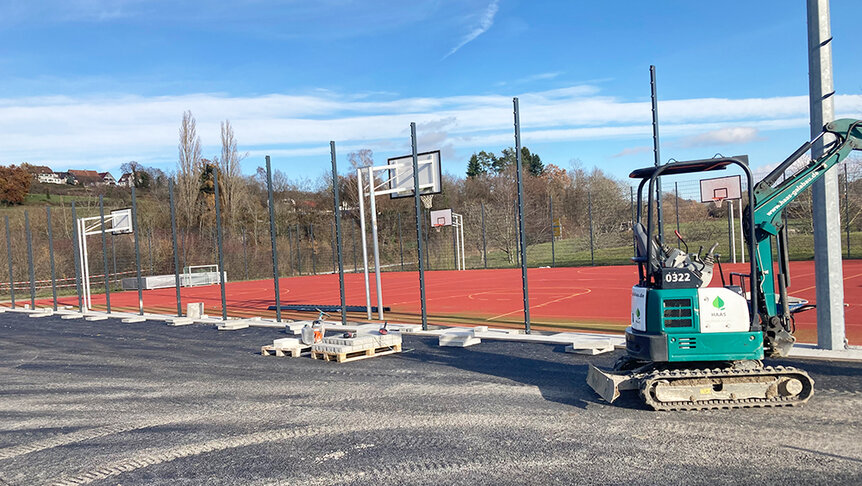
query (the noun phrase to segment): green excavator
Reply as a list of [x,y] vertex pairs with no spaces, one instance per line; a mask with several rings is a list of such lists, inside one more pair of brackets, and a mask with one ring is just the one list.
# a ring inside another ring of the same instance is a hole
[[[790,406],[805,403],[813,394],[813,380],[805,371],[792,367],[763,365],[762,359],[786,357],[794,344],[793,321],[787,289],[789,285],[789,261],[787,230],[782,217],[783,210],[803,191],[854,150],[862,150],[862,120],[840,119],[825,125],[821,134],[804,144],[756,185],[745,159],[734,157],[677,162],[634,170],[629,177],[639,179],[637,215],[633,225],[639,281],[632,289],[631,324],[626,330],[626,352],[609,372],[590,365],[587,382],[606,401],[613,402],[624,390],[637,390],[645,403],[654,410],[690,410],[751,407]],[[739,167],[747,179],[748,204],[743,211],[744,232],[750,258],[750,274],[733,274],[727,286],[715,253],[716,245],[703,256],[667,246],[656,235],[655,181],[664,176],[724,170],[733,166]],[[827,133],[835,139],[825,144],[822,156],[812,160],[793,175],[780,180],[786,171]],[[708,288],[716,262],[721,276],[722,286]],[[648,190],[645,227],[642,213],[644,189]]]

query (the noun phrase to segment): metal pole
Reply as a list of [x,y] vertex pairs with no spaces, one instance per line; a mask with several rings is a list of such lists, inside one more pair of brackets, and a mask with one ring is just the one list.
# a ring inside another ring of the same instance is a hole
[[[727,211],[728,213],[728,229],[729,249],[732,255],[732,263],[736,263],[735,250],[735,244],[733,234],[733,228],[732,217],[733,219],[732,210],[732,206],[730,206]],[[726,201],[730,204],[732,202]]]
[[847,171],[848,167],[847,163],[845,163],[844,170],[844,195],[845,217],[845,221],[847,241],[847,258],[850,258],[851,252],[850,227],[849,208],[849,197],[848,180],[849,176]]
[[481,210],[482,232],[482,238],[483,252],[482,250],[483,258],[483,268],[487,270],[487,254],[486,235],[485,214],[485,210],[484,201],[481,204]]
[[[331,221],[330,227],[331,231],[331,235],[330,244],[332,260],[333,267],[332,268],[333,274],[337,272],[336,244],[335,239],[335,222]],[[336,207],[336,213],[338,210]]]
[[298,222],[295,226],[296,241],[295,241],[297,248],[297,267],[299,276],[302,276],[301,255],[301,243],[300,226]]
[[[79,246],[80,242],[79,240],[78,223],[75,202],[72,200],[71,209],[73,223],[73,238],[75,242],[73,245],[73,254],[75,262],[75,278],[76,292],[78,299],[79,312],[83,312],[83,302],[81,292],[81,266]],[[11,275],[11,253],[10,255],[10,277]],[[8,217],[7,219],[7,240],[8,238]],[[12,305],[14,309],[14,293]]]
[[183,316],[182,308],[181,289],[180,270],[178,246],[175,208],[174,189],[174,184],[173,179],[169,179],[169,200],[171,223],[172,245],[174,269],[176,297],[177,313],[178,318]]
[[27,243],[28,262],[30,293],[31,300],[30,305],[30,309],[35,310],[35,293],[36,295],[34,264],[32,242],[32,236],[30,228],[28,211],[24,210],[25,222],[25,231]]
[[81,250],[82,275],[84,306],[85,309],[89,310],[92,308],[91,303],[90,273],[89,271],[88,250],[87,241],[83,217],[78,223],[79,231],[79,242]]
[[464,227],[464,223],[463,216],[459,216],[459,225],[460,241],[461,249],[460,247],[461,261],[461,266],[462,270],[466,270],[466,255],[465,248]]
[[340,208],[338,175],[336,157],[335,141],[330,141],[332,170],[333,192],[333,197],[335,216],[335,228],[336,242],[337,260],[339,279],[339,284],[341,311],[341,319],[342,325],[346,325],[347,321],[346,310],[346,303],[342,246],[341,208]]
[[637,247],[636,238],[634,235],[634,226],[636,217],[634,207],[634,200],[633,187],[630,186],[630,201],[631,219],[631,223],[633,238],[633,256],[637,258]]
[[107,246],[105,226],[103,195],[99,194],[100,223],[101,227],[101,237],[103,258],[106,304],[106,310],[109,315],[111,313],[110,292],[110,283],[107,250]]
[[222,319],[227,321],[226,294],[224,276],[225,275],[222,243],[223,239],[221,220],[220,197],[218,175],[219,169],[214,166],[213,171],[216,218],[217,237],[216,241],[217,245],[219,272],[219,278],[222,312]]
[[[658,114],[658,108],[656,88],[655,66],[651,64],[650,69],[651,101],[652,111],[653,143],[654,141],[654,161],[656,167],[661,164],[659,135]],[[657,232],[659,241],[664,242],[663,233],[662,198],[661,179],[656,180],[656,190]]]
[[369,207],[371,219],[373,247],[373,253],[375,269],[375,279],[378,310],[378,316],[380,320],[384,320],[382,287],[380,261],[379,253],[378,230],[375,188],[376,181],[374,176],[373,167],[368,167],[369,177],[369,197],[370,203]]
[[50,206],[46,206],[46,215],[50,265],[53,309],[55,312],[58,308],[57,301],[56,271],[55,264],[53,243],[52,220]]
[[459,270],[458,243],[458,233],[457,229],[456,218],[453,213],[453,222],[452,226],[453,234],[452,244],[453,252],[453,270]]
[[142,290],[141,263],[140,259],[139,238],[139,230],[137,214],[136,193],[134,185],[131,189],[132,203],[132,214],[133,236],[135,252],[136,274],[136,278],[138,297],[139,316],[144,314]]
[[[13,266],[13,262],[11,250],[11,238],[8,214],[5,218],[6,240],[6,248],[7,252],[10,287],[11,309],[16,309]],[[73,217],[74,219],[74,212]]]
[[404,256],[403,249],[402,226],[402,219],[400,211],[398,214],[398,229],[399,247],[400,253],[401,271],[404,271]]
[[[675,202],[676,224],[676,230],[678,234],[680,231],[679,207],[679,205],[678,182],[674,182],[675,198]],[[681,241],[677,238],[678,249],[681,248]]]
[[420,201],[419,182],[417,176],[419,172],[418,165],[416,131],[416,124],[412,121],[410,125],[413,171],[414,193],[414,205],[416,220],[417,242],[417,249],[419,276],[421,319],[422,329],[427,331],[427,316],[424,271],[422,221],[423,216],[420,207]]
[[517,97],[513,98],[516,160],[516,172],[518,200],[519,241],[521,262],[525,333],[530,334],[531,330],[529,298],[527,267],[525,235],[523,184],[521,146],[519,112],[519,102]]
[[[274,209],[274,201],[272,181],[270,156],[265,157],[267,176],[267,186],[270,226],[272,265],[272,269],[274,289],[274,293],[276,308],[276,321],[281,323],[281,314],[280,293],[278,257],[276,235],[276,227]],[[297,232],[297,244],[298,242],[298,230]]]
[[247,250],[246,231],[244,227],[241,228],[241,233],[243,252],[244,272],[245,280],[248,281],[249,279],[248,265]]
[[594,232],[593,225],[592,206],[591,191],[588,191],[588,211],[589,223],[590,245],[591,265],[595,266],[594,253]]
[[314,275],[316,275],[316,255],[314,238],[313,223],[310,223],[309,226],[310,231],[309,232],[311,243],[311,251],[312,273]]
[[551,225],[551,237],[552,263],[551,267],[555,267],[555,225],[553,205],[553,199],[551,195],[549,195],[549,206]]
[[431,226],[430,217],[430,210],[424,212],[424,216],[421,222],[423,226],[424,235],[425,239],[425,261],[427,262],[429,270],[433,268],[432,262],[430,258],[430,230]]
[[[364,203],[365,195],[364,186],[362,180],[362,168],[357,168],[357,180],[359,200],[360,220],[360,230],[362,241],[363,268],[366,299],[366,310],[368,320],[372,319],[369,276],[367,250]],[[373,178],[371,183],[373,186]]]
[[[838,201],[839,192],[837,178],[837,170],[831,169],[812,185],[815,257],[815,276],[818,347],[828,349],[845,349],[844,284],[840,243],[840,209]],[[808,29],[809,79],[811,130],[812,138],[816,137],[823,129],[824,124],[834,120],[834,94],[832,68],[832,41],[828,0],[807,0]],[[833,142],[834,137],[828,134],[812,144],[811,159],[822,156],[824,144]]]

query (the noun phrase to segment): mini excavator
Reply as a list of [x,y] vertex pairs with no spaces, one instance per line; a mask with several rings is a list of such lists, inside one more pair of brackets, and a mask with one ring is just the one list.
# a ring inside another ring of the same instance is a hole
[[[747,161],[734,157],[677,162],[634,170],[629,177],[639,179],[637,216],[633,225],[639,281],[632,289],[630,326],[626,330],[626,352],[609,372],[590,365],[586,382],[606,401],[613,402],[623,390],[638,390],[644,403],[656,410],[690,410],[751,407],[791,406],[805,403],[813,394],[813,381],[804,370],[783,366],[764,366],[762,359],[786,357],[795,341],[787,288],[789,284],[789,259],[787,230],[782,217],[783,210],[814,182],[855,150],[862,150],[862,120],[840,119],[827,124],[819,135],[803,145],[758,183],[754,185]],[[751,257],[749,274],[738,274],[738,285],[727,285],[713,246],[704,256],[664,245],[656,235],[655,184],[660,176],[723,170],[734,165],[739,167],[747,178],[748,203],[743,214],[745,240]],[[781,181],[785,171],[827,133],[835,139],[824,145],[824,154]],[[722,286],[709,287],[716,262],[721,276]],[[648,189],[646,227],[641,223],[644,187]]]

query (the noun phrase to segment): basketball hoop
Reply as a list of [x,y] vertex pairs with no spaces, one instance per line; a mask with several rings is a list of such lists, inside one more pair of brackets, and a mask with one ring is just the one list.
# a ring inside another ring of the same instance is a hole
[[715,202],[716,207],[720,209],[722,207],[722,203],[725,198],[719,197],[714,197],[713,200],[714,204]]
[[430,210],[432,206],[433,194],[424,194],[419,196],[422,203],[426,210]]

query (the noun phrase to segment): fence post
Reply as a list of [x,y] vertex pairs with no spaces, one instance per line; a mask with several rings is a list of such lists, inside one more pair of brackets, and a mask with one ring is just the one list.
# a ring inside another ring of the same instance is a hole
[[136,277],[138,297],[139,314],[144,315],[142,292],[142,285],[141,268],[139,242],[139,227],[137,215],[136,193],[134,184],[131,189],[132,203],[132,214],[133,236],[135,252],[136,272]]
[[335,231],[338,273],[339,277],[340,302],[341,306],[341,319],[342,325],[346,325],[347,321],[346,310],[346,304],[344,280],[344,274],[342,248],[341,209],[339,198],[339,189],[335,145],[335,141],[330,141],[331,154],[333,189],[333,198],[335,214]]
[[531,330],[527,267],[527,262],[525,232],[522,164],[521,147],[519,113],[519,102],[517,97],[513,99],[514,111],[515,144],[516,158],[516,168],[518,216],[519,240],[521,264],[522,276],[522,284],[525,326],[525,333],[530,334]]
[[31,299],[30,306],[30,310],[35,310],[35,296],[36,292],[35,285],[35,278],[32,243],[32,236],[30,228],[28,211],[24,210],[25,222],[25,229],[27,244],[29,280],[30,288],[30,295]]
[[51,274],[52,297],[53,305],[53,310],[57,311],[58,308],[57,303],[57,298],[56,275],[53,244],[52,220],[50,206],[46,206],[46,212],[47,228],[49,251],[49,255]]
[[311,252],[312,274],[316,276],[316,255],[314,238],[313,223],[309,223],[309,232],[311,244]]
[[553,200],[552,195],[549,195],[549,206],[551,225],[551,237],[552,263],[551,267],[555,267],[555,225],[553,205]]
[[[76,206],[74,201],[71,202],[71,211],[73,223],[73,256],[75,260],[75,282],[78,301],[79,312],[83,312],[83,308],[81,273],[81,264],[79,243],[78,225],[76,213]],[[11,253],[10,255],[10,276],[11,274]],[[7,239],[8,237],[8,218],[7,220]],[[14,307],[14,294],[13,296],[13,309]],[[134,207],[134,197],[133,199],[133,209]]]
[[401,271],[404,271],[404,255],[403,250],[402,227],[402,219],[400,211],[398,214],[398,234],[400,254]]
[[633,256],[637,258],[637,245],[636,238],[634,235],[634,228],[635,220],[636,216],[634,206],[634,199],[633,188],[634,187],[630,186],[630,200],[631,220],[631,224],[630,226],[632,231],[633,239]]
[[418,163],[416,133],[416,124],[412,121],[410,125],[411,136],[412,158],[413,167],[414,205],[416,220],[417,242],[418,267],[419,271],[420,302],[421,312],[421,324],[423,330],[427,330],[427,315],[425,289],[423,251],[423,230],[422,226],[423,218],[422,212],[420,208],[420,194],[418,177],[415,174],[419,174]]
[[333,274],[337,272],[337,266],[335,234],[335,224],[332,220],[330,226],[331,233],[330,244],[332,260],[332,270]]
[[592,206],[591,191],[588,191],[588,209],[589,223],[590,241],[590,245],[591,265],[595,266],[594,257],[594,230],[593,225]]
[[101,229],[101,236],[103,259],[104,273],[106,304],[106,311],[109,315],[111,313],[110,292],[110,283],[107,250],[107,246],[105,226],[103,195],[99,194],[99,201],[100,221]]
[[218,175],[219,169],[214,167],[213,169],[214,189],[216,216],[216,239],[218,258],[218,265],[222,312],[222,320],[227,320],[226,294],[224,276],[225,274],[222,243],[223,237],[221,221],[220,196]]
[[487,255],[486,234],[485,215],[485,211],[484,200],[481,204],[481,211],[482,233],[482,242],[483,248],[482,252],[483,256],[483,268],[487,270]]
[[275,302],[276,306],[276,321],[281,323],[280,287],[279,284],[279,275],[275,217],[274,212],[274,200],[272,183],[271,166],[270,156],[265,156],[267,180],[267,186],[270,226],[272,260],[272,266]]
[[169,200],[171,224],[172,246],[174,269],[176,295],[177,315],[178,317],[182,317],[181,284],[179,270],[179,259],[176,222],[174,191],[174,183],[172,177],[169,181]]

